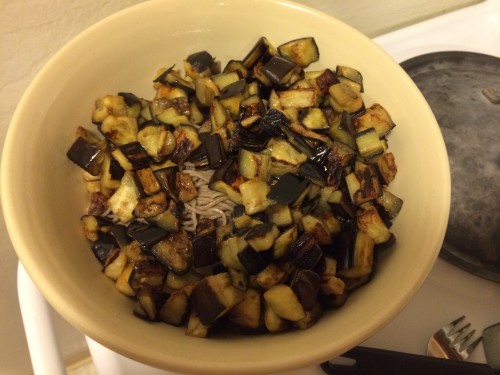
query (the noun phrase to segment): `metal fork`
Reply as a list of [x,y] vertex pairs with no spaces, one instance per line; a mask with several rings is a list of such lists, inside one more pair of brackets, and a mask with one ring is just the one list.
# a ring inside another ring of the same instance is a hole
[[467,359],[481,341],[483,337],[480,337],[470,343],[468,342],[474,334],[475,330],[473,329],[468,332],[470,326],[470,322],[459,329],[459,324],[465,319],[465,315],[444,326],[431,336],[428,342],[427,351],[427,355],[435,357],[458,360],[463,360]]
[[471,374],[493,374],[491,367],[481,364],[464,361],[474,350],[481,341],[482,336],[469,343],[476,330],[469,330],[470,324],[460,327],[459,326],[466,316],[462,316],[441,328],[431,336],[428,342],[427,356],[359,346],[352,349],[343,355],[321,364],[321,369],[328,375],[352,375],[383,374],[390,375],[397,374],[416,375],[434,373],[438,372],[442,375]]

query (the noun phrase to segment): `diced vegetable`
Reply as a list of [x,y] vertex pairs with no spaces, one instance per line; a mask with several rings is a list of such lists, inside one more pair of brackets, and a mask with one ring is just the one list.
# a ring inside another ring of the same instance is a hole
[[391,222],[400,212],[404,201],[389,191],[388,185],[397,177],[394,153],[388,152],[388,138],[395,125],[387,110],[376,102],[366,108],[363,95],[366,84],[360,71],[342,64],[305,71],[306,67],[319,60],[319,49],[313,37],[295,39],[275,47],[267,37],[261,37],[243,59],[230,60],[221,72],[221,63],[208,51],[193,52],[180,64],[183,69],[161,68],[152,83],[156,93],[149,100],[128,91],[96,99],[91,118],[95,132],[78,126],[75,139],[66,156],[81,168],[89,202],[86,212],[80,217],[82,230],[105,275],[112,280],[117,290],[135,300],[134,314],[146,320],[186,327],[186,335],[205,338],[220,328],[256,333],[308,328],[316,323],[326,309],[341,307],[353,291],[367,283],[374,277],[378,252],[394,245],[396,236],[391,232]]

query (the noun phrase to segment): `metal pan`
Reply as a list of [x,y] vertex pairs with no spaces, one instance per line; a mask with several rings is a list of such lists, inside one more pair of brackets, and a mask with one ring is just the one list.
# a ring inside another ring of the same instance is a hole
[[[486,89],[500,90],[500,58],[482,54],[458,51],[444,51],[417,56],[400,64],[414,81],[425,97],[434,113],[442,131],[450,161],[452,188],[450,217],[448,226],[440,256],[451,263],[478,276],[500,283],[500,104],[496,104],[482,92]],[[427,135],[422,133],[422,143]]]

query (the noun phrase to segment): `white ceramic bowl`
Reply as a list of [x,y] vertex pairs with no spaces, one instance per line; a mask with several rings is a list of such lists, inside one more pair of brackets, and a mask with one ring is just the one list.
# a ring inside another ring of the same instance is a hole
[[[394,318],[414,295],[430,270],[441,246],[448,218],[450,195],[449,167],[443,139],[431,111],[419,91],[399,66],[369,39],[334,18],[286,1],[270,0],[188,0],[178,1],[160,0],[140,4],[103,20],[78,36],[53,57],[32,82],[16,111],[9,129],[3,152],[1,182],[2,203],[9,234],[19,257],[30,276],[46,298],[63,317],[91,338],[119,353],[141,362],[173,371],[202,374],[267,373],[310,365],[340,354],[368,338]],[[65,156],[77,126],[90,124],[90,112],[95,99],[105,94],[128,90],[149,99],[153,94],[151,80],[158,67],[181,62],[189,53],[207,49],[224,63],[231,58],[243,57],[261,35],[267,36],[275,45],[303,36],[314,36],[321,51],[320,62],[313,67],[334,67],[338,64],[353,66],[363,72],[365,85],[364,101],[369,105],[377,101],[387,108],[397,125],[390,137],[390,148],[396,157],[399,173],[390,189],[406,202],[392,229],[397,238],[397,245],[381,259],[378,273],[372,282],[352,295],[344,307],[328,313],[311,329],[282,334],[198,339],[186,336],[183,329],[163,324],[149,324],[131,314],[133,302],[117,292],[104,275],[80,232],[79,218],[85,210],[86,200],[80,172]]]

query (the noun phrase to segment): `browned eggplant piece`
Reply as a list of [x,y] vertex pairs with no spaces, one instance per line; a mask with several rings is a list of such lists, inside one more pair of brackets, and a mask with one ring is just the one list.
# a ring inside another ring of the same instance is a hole
[[288,127],[291,122],[282,111],[275,109],[269,109],[266,114],[262,117],[261,124],[262,128],[272,137],[287,138],[287,134],[283,132],[283,127]]
[[293,61],[302,67],[306,67],[312,63],[319,60],[319,49],[313,37],[305,37],[290,41],[279,46],[278,50],[281,55],[286,57]]
[[125,172],[125,171],[114,157],[111,157],[109,161],[109,167],[108,171],[110,176],[112,180],[121,180]]
[[397,166],[395,162],[395,159],[393,154],[389,152],[386,152],[380,156],[376,161],[376,165],[380,176],[384,184],[388,185],[393,181],[397,173]]
[[325,175],[325,168],[320,166],[308,159],[308,160],[301,165],[299,171],[299,175],[303,177],[306,180],[308,180],[319,186],[324,187],[327,183],[327,179]]
[[67,156],[71,161],[79,166],[89,173],[94,176],[98,176],[100,172],[101,168],[101,163],[103,159],[104,153],[100,146],[96,143],[91,142],[80,136],[75,141],[72,145],[67,152]]
[[304,269],[300,269],[295,272],[290,285],[292,289],[296,294],[299,301],[302,305],[305,310],[309,310],[313,309],[317,302],[317,297],[319,292],[320,286],[320,276],[315,272],[310,270]]
[[129,245],[131,241],[131,239],[127,234],[127,227],[124,225],[118,224],[114,224],[109,227],[108,233],[112,236],[113,236],[118,245],[122,248]]
[[216,169],[224,163],[227,159],[226,152],[225,152],[221,137],[218,133],[214,133],[209,135],[203,143],[205,148],[208,161],[209,169]]
[[311,85],[315,88],[320,96],[325,96],[328,92],[329,87],[334,84],[339,83],[337,76],[330,69],[326,69],[319,72],[310,73],[306,73],[306,78]]
[[144,197],[139,198],[134,210],[134,216],[147,219],[157,216],[166,211],[167,207],[167,200],[165,192],[162,191],[158,193],[150,196]]
[[151,248],[151,252],[156,259],[161,263],[177,274],[184,274],[188,272],[193,260],[193,248],[192,243],[184,229],[180,231],[175,233],[170,233],[164,238],[158,242]]
[[124,98],[124,100],[128,108],[127,109],[127,115],[130,117],[138,118],[142,109],[142,103],[141,101],[135,94],[127,92],[119,92],[118,95]]
[[277,94],[279,98],[280,103],[283,108],[291,108],[304,109],[310,107],[315,107],[318,103],[317,91],[313,88],[295,88],[282,91],[278,91]]
[[281,56],[273,56],[269,61],[265,63],[262,69],[263,73],[269,78],[271,82],[278,85],[287,83],[289,81],[292,74],[297,68],[297,64],[290,60]]
[[136,141],[125,144],[119,146],[121,151],[125,156],[135,170],[148,167],[150,163],[149,157],[139,142]]
[[171,159],[174,163],[178,164],[182,164],[194,150],[198,148],[201,144],[198,133],[197,129],[192,126],[188,125],[180,125],[175,128],[174,134],[176,138],[176,147],[171,155]]
[[193,263],[194,267],[201,267],[213,264],[217,262],[218,260],[216,241],[216,235],[215,231],[209,233],[200,235],[201,234],[197,234],[192,243],[193,247]]
[[135,118],[124,116],[120,116],[108,115],[99,127],[100,132],[112,143],[117,146],[123,145],[135,141],[137,136],[138,130],[138,126],[137,121]]
[[107,231],[112,224],[113,226],[113,222],[105,218],[99,216],[91,215],[83,215],[80,220],[81,220],[82,227],[84,235],[87,239],[91,241],[95,241],[98,239],[98,235],[99,231],[103,231],[107,232]]
[[150,253],[153,246],[167,236],[169,232],[159,227],[151,225],[142,222],[136,221],[132,221],[127,228],[127,235],[137,241],[140,245],[144,252]]
[[251,127],[255,124],[264,116],[266,112],[266,108],[263,101],[259,95],[252,95],[247,98],[241,101],[238,116],[239,123],[244,127],[247,128]]
[[193,181],[190,175],[186,173],[178,172],[176,175],[176,189],[178,197],[181,202],[188,202],[195,198],[198,194],[197,190]]
[[318,298],[323,304],[325,306],[329,308],[339,308],[343,306],[347,300],[349,294],[345,292],[339,295],[333,294],[326,294],[320,293],[319,298]]
[[244,179],[239,173],[238,166],[238,161],[234,158],[226,160],[218,169],[216,169],[209,182],[210,189],[224,193],[234,202],[238,204],[242,204],[242,199],[239,190],[239,186],[243,183]]
[[254,68],[255,65],[260,61],[265,63],[273,56],[277,55],[278,53],[276,49],[269,41],[266,37],[261,37],[256,43],[249,53],[245,57],[242,61],[243,67],[249,70]]
[[167,192],[167,197],[177,202],[178,198],[176,190],[176,175],[179,171],[179,166],[168,167],[159,169],[154,171],[154,174],[160,185],[163,191]]
[[403,204],[403,200],[392,193],[384,186],[382,189],[382,195],[376,199],[376,203],[380,206],[387,217],[387,219],[391,220],[395,218],[399,213],[402,208]]
[[249,150],[258,152],[264,149],[269,138],[268,134],[262,130],[261,126],[257,126],[250,128],[245,127],[238,123],[235,128],[232,132],[230,138],[229,152],[236,152],[243,147]]
[[371,237],[375,244],[381,244],[388,241],[393,236],[379,214],[377,208],[372,203],[366,203],[361,206],[362,211],[357,214],[357,220],[359,229],[366,233],[370,237]]
[[358,151],[361,157],[369,160],[381,155],[384,153],[384,144],[379,138],[374,128],[369,128],[359,132],[355,135],[355,139]]
[[224,69],[223,68],[223,73],[225,73],[236,72],[240,78],[247,78],[249,74],[248,70],[244,67],[242,61],[240,60],[229,60]]
[[147,288],[141,289],[136,292],[136,296],[138,305],[134,311],[138,316],[149,321],[158,321],[158,313],[160,308],[164,303],[167,297],[168,296],[164,293]]
[[95,192],[91,192],[89,196],[89,205],[87,211],[88,215],[94,215],[98,216],[102,215],[106,212],[108,208],[107,204],[108,198],[104,194],[99,191]]
[[250,330],[252,332],[260,327],[261,323],[261,313],[262,309],[261,302],[261,292],[252,288],[248,288],[243,295],[243,300],[228,311],[227,316],[230,321],[236,324],[241,328]]
[[264,251],[257,251],[252,248],[248,246],[243,250],[238,253],[237,256],[241,264],[244,268],[248,274],[255,275],[262,271],[270,262],[272,258],[272,254],[268,252]]
[[313,269],[318,263],[323,256],[323,252],[312,235],[306,232],[305,232],[295,241],[292,244],[290,248],[290,254],[293,264],[297,267],[303,269]]
[[269,155],[262,153],[255,152],[247,150],[248,149],[241,148],[239,152],[239,168],[240,174],[244,177],[248,179],[255,179],[263,181],[268,181],[270,168],[271,159]]
[[357,227],[352,229],[344,229],[339,235],[335,237],[332,245],[325,248],[325,252],[333,257],[337,262],[337,271],[348,269],[352,266],[352,255],[357,231]]
[[246,80],[242,78],[237,81],[230,84],[224,87],[221,91],[219,95],[219,99],[226,99],[244,92],[247,84]]
[[186,60],[197,72],[201,74],[208,70],[210,70],[214,62],[214,59],[211,54],[206,51],[201,51],[189,55]]
[[272,247],[275,240],[279,235],[280,233],[275,223],[269,222],[265,222],[267,223],[258,224],[252,227],[248,232],[245,237],[245,239],[250,245],[254,250],[259,252],[270,249]]
[[269,290],[265,291],[263,295],[265,303],[280,317],[291,321],[297,321],[305,317],[305,313],[303,308],[292,288],[285,284],[273,285]]
[[370,128],[374,128],[378,137],[383,138],[396,126],[386,109],[379,104],[375,103],[367,109],[365,113],[361,116],[357,116],[354,120],[354,124],[357,132],[361,132],[362,131]]
[[346,79],[358,85],[359,85],[360,92],[364,92],[363,82],[363,78],[361,73],[357,70],[351,67],[339,65],[336,68],[336,76],[341,80]]
[[178,71],[174,70],[175,65],[168,68],[156,78],[152,81],[160,83],[164,85],[170,85],[174,87],[180,88],[191,96],[194,94],[194,84],[191,82],[185,79],[180,75]]
[[97,239],[92,243],[91,248],[92,251],[101,264],[105,265],[104,264],[112,251],[119,247],[115,240],[113,236],[108,233],[100,232],[100,230],[97,234]]
[[305,190],[309,184],[309,181],[302,177],[291,173],[286,173],[272,186],[267,196],[270,199],[274,202],[288,205],[294,203],[298,198]]
[[345,286],[345,292],[350,293],[368,283],[371,281],[373,275],[372,274],[368,274],[360,277],[351,278],[345,277],[340,277],[343,282],[344,282]]
[[134,268],[129,279],[129,283],[132,289],[136,292],[143,289],[158,290],[162,290],[166,274],[166,269],[158,262],[154,259],[143,259],[135,262]]
[[189,302],[187,294],[183,291],[174,291],[167,299],[158,312],[158,317],[163,321],[169,324],[177,326],[181,325],[185,319],[189,310]]
[[218,318],[223,315],[234,306],[243,300],[243,292],[234,287],[228,272],[218,274],[205,277],[195,286],[190,295],[190,301],[197,313],[202,324],[206,325],[210,325]]
[[144,167],[146,168],[137,169],[135,175],[137,178],[136,183],[143,196],[145,195],[149,196],[159,192],[160,190],[160,185],[153,172],[150,167]]

